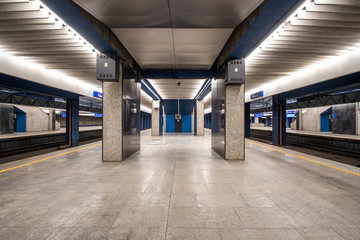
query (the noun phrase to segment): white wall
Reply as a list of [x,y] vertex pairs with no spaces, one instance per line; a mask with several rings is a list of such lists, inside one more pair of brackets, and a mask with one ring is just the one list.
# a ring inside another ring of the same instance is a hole
[[[26,106],[20,105],[14,105],[18,108],[26,113],[26,131],[28,132],[49,131],[50,128],[49,123],[50,123],[49,119],[49,115],[37,107]],[[56,122],[56,130],[60,129],[60,123]]]
[[302,112],[303,112],[302,117],[303,122],[302,127],[303,128],[299,130],[308,131],[313,131],[320,132],[321,130],[321,121],[320,114],[327,110],[327,109],[331,107],[332,106],[326,106],[322,107],[312,108],[307,109],[303,109]]

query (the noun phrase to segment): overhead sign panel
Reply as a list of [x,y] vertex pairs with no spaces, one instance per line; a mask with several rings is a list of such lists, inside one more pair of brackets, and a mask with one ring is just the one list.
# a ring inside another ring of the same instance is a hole
[[257,92],[253,94],[250,95],[250,99],[254,99],[259,98],[264,96],[264,92],[262,91],[258,91],[260,92]]

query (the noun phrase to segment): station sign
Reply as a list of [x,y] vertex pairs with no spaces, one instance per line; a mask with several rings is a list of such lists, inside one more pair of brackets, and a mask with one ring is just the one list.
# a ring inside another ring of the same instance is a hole
[[260,118],[264,117],[264,114],[254,114],[254,116]]
[[257,92],[253,94],[250,95],[250,99],[254,99],[259,98],[264,96],[264,92],[262,91],[258,91],[260,92]]
[[93,91],[93,97],[96,97],[102,99],[103,97],[102,93],[101,92]]
[[103,116],[103,114],[101,113],[95,113],[95,118],[102,118]]

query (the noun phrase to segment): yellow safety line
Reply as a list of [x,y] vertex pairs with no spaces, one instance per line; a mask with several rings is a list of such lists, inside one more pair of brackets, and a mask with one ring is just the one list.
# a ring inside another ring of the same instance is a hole
[[97,144],[90,146],[79,149],[64,153],[60,154],[50,157],[42,159],[28,163],[14,167],[3,170],[0,171],[0,173],[1,173],[12,170],[26,166],[36,163],[40,162],[54,158],[76,152],[87,149],[101,145],[101,143],[100,143],[98,144]]
[[258,144],[254,142],[247,140],[246,141],[248,142],[255,145],[260,146],[264,148],[278,152],[285,154],[301,159],[318,164],[324,166],[335,169],[341,171],[358,176],[360,176],[360,174],[359,174],[342,169],[329,165],[312,160],[302,157],[286,152],[262,145],[263,144]]

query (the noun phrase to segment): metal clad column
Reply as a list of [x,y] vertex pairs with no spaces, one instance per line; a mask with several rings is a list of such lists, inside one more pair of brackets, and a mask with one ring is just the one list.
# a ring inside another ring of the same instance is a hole
[[204,136],[204,102],[203,100],[201,101],[196,100],[196,113],[197,117],[196,122],[197,127],[195,128],[197,129],[196,134],[198,136]]
[[72,99],[67,99],[66,112],[66,143],[67,145],[72,147],[80,145],[79,144],[79,97]]
[[244,112],[245,111],[244,115],[245,121],[244,119],[245,123],[245,138],[250,138],[250,102],[246,102],[248,103],[245,103],[245,108]]
[[225,159],[230,160],[245,160],[245,110],[245,84],[240,85],[229,85],[225,86],[225,144]]
[[277,146],[287,145],[286,144],[286,99],[279,100],[277,96],[273,96],[272,102],[273,110],[273,119],[272,132],[273,144]]
[[[120,82],[103,82],[103,151],[102,162],[109,162],[122,161],[122,107],[122,80],[122,74],[120,74]],[[120,72],[122,73],[122,69]]]

